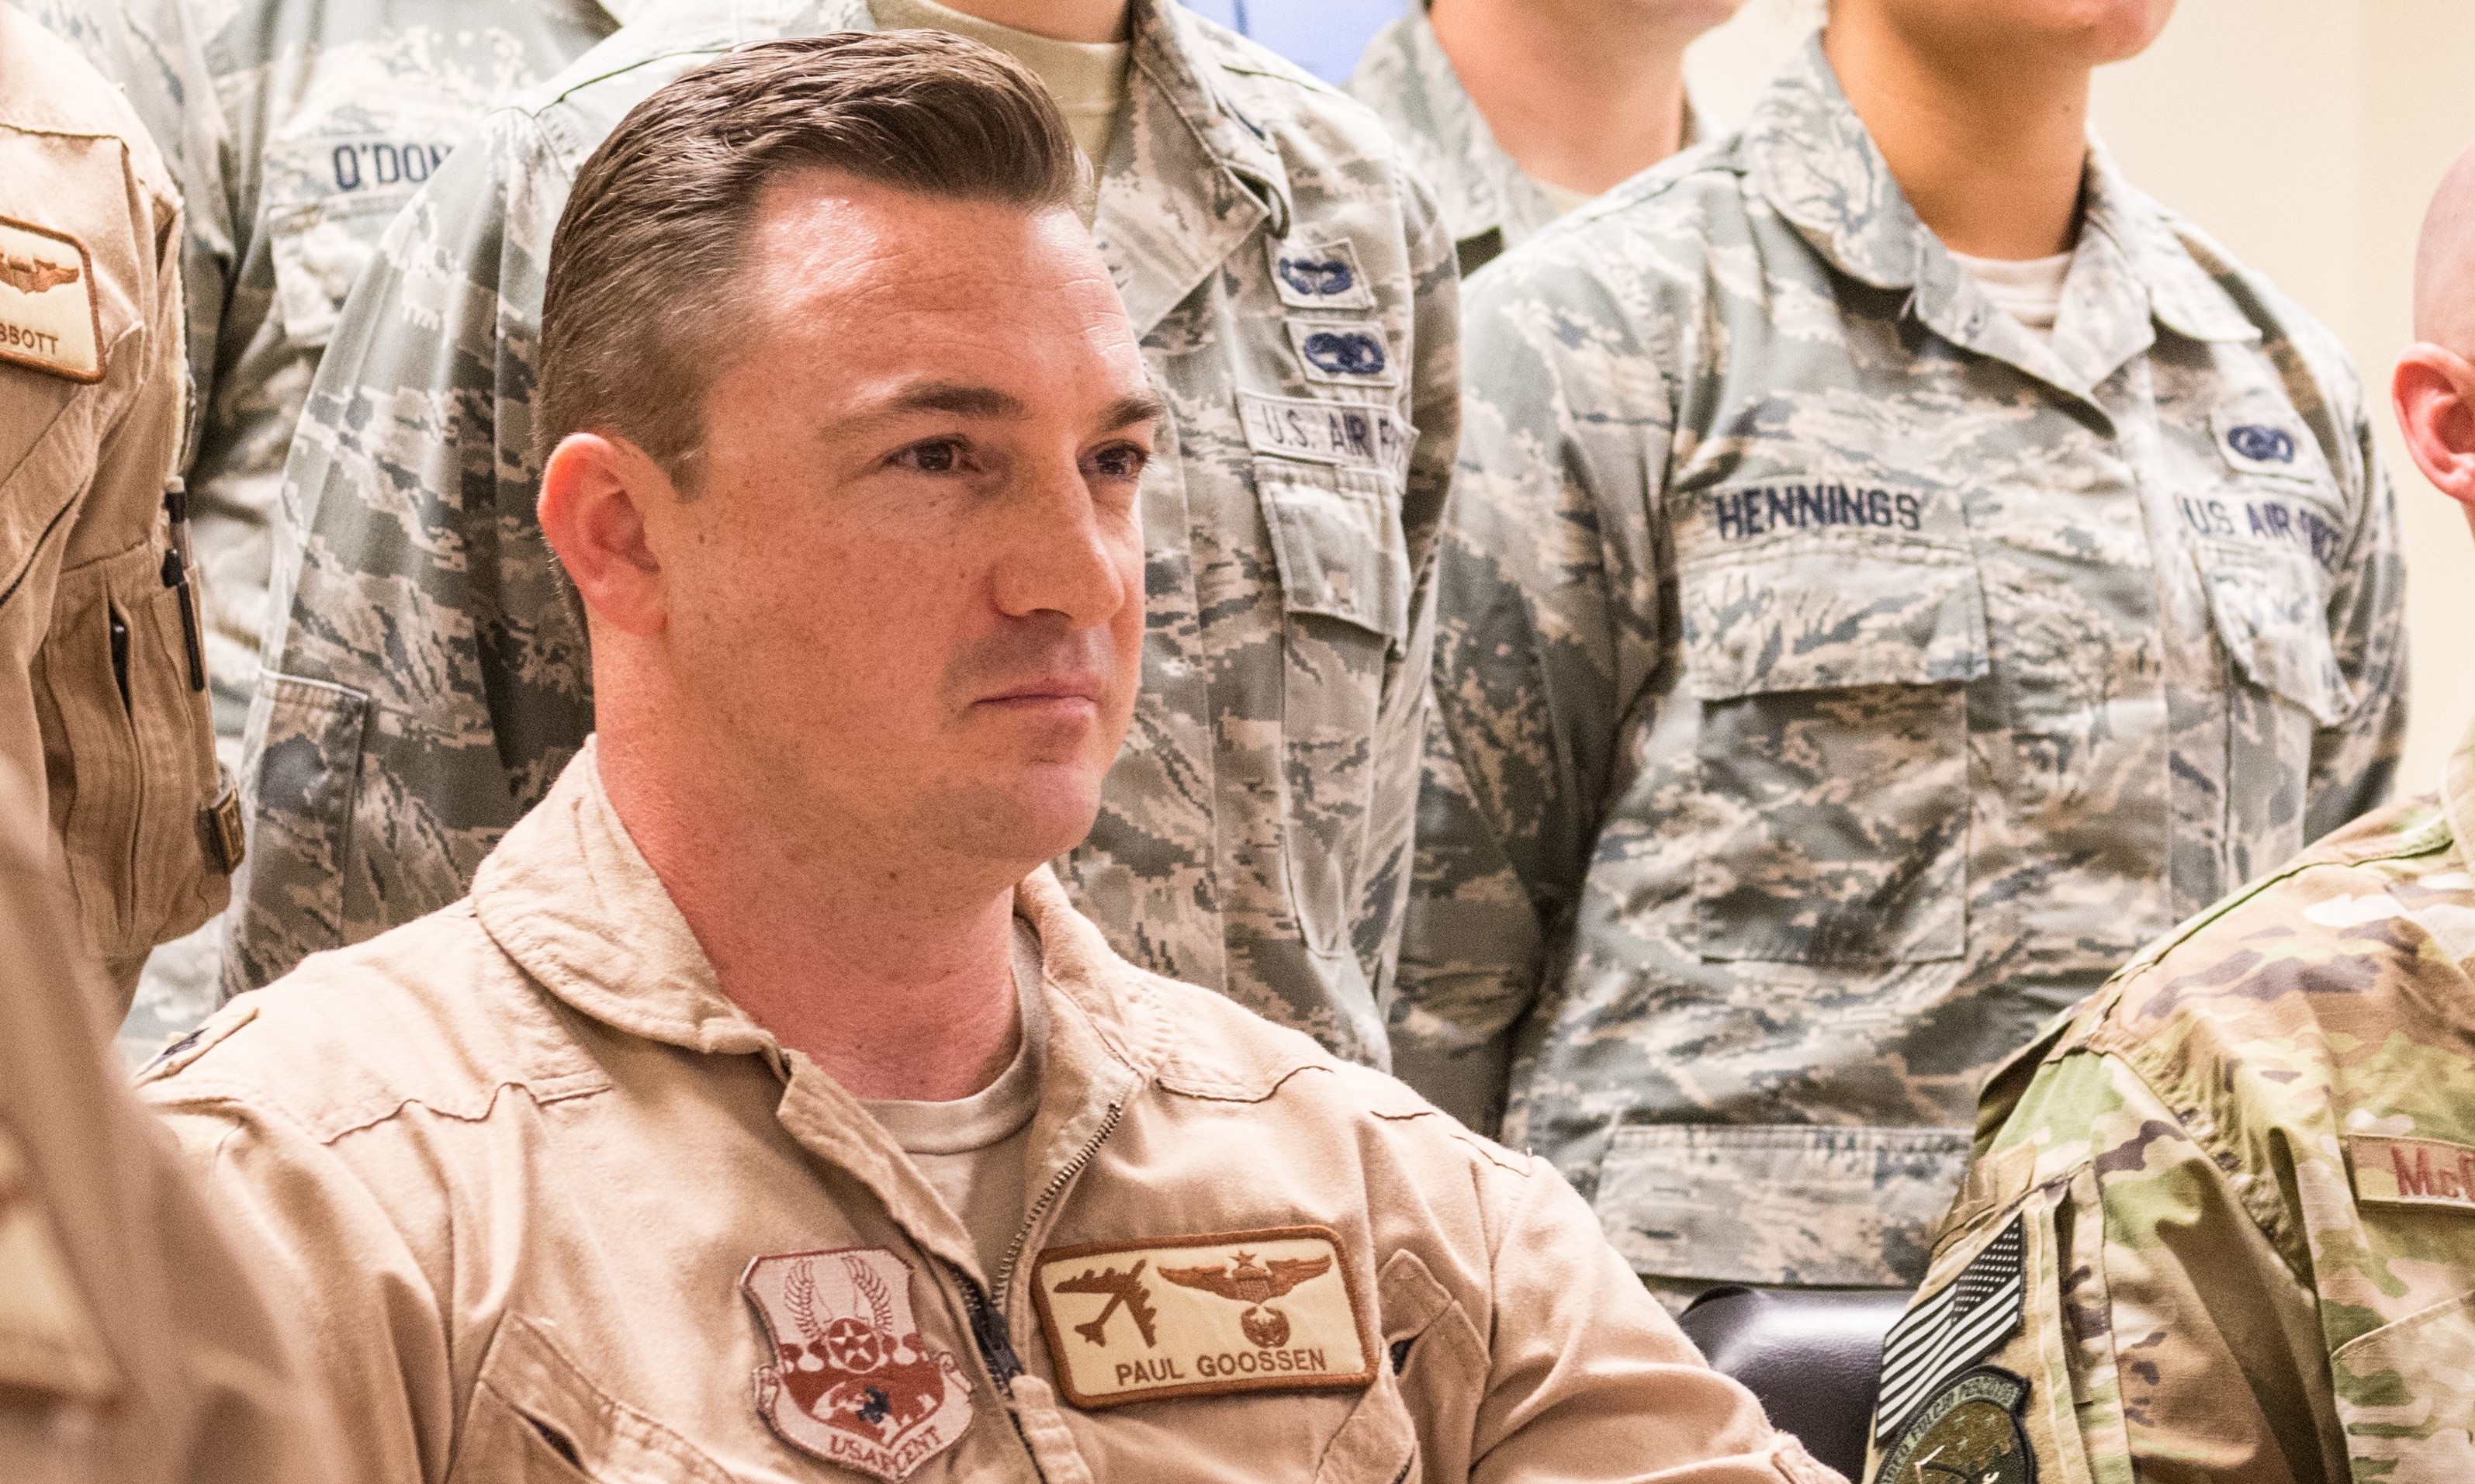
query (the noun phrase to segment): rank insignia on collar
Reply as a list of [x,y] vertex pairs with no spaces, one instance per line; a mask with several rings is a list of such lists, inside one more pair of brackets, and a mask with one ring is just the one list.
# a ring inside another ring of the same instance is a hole
[[912,1306],[910,1264],[886,1248],[865,1247],[761,1256],[750,1262],[740,1285],[756,1312],[775,1358],[755,1372],[756,1408],[777,1436],[807,1453],[896,1483],[960,1440],[973,1417],[971,1386],[952,1353],[929,1347],[919,1333]]
[[11,362],[74,381],[95,383],[104,376],[99,314],[90,256],[77,237],[0,216],[0,362]]
[[1094,1409],[1148,1399],[1253,1391],[1362,1388],[1376,1376],[1361,1305],[1337,1236],[1327,1227],[1300,1227],[1044,1250],[1033,1266],[1033,1296],[1064,1396],[1079,1408]]

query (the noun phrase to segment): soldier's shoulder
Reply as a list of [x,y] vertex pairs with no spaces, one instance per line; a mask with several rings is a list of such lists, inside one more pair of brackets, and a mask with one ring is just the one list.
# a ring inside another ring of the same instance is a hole
[[2222,1129],[2318,1123],[2356,1108],[2391,1109],[2415,1102],[2414,1069],[2475,1036],[2475,988],[2455,947],[2475,921],[2475,890],[2463,851],[2436,802],[2426,797],[2381,810],[2327,837],[2281,868],[2200,914],[2136,958],[2082,1010],[2047,1059],[2088,1049],[2121,1058],[2170,1105]]
[[1319,1146],[1336,1150],[1385,1142],[1413,1146],[1425,1155],[1447,1154],[1459,1164],[1491,1164],[1517,1178],[1535,1174],[1537,1163],[1470,1131],[1408,1085],[1376,1069],[1336,1058],[1308,1034],[1265,1019],[1218,992],[1145,973],[1143,990],[1159,1032],[1152,1076],[1164,1090],[1177,1097],[1260,1107],[1285,1132],[1313,1137]]
[[1470,280],[1464,295],[1472,318],[1513,304],[1545,300],[1588,299],[1613,307],[1629,304],[1660,319],[1678,313],[1677,295],[1699,297],[1717,292],[1717,255],[1752,245],[1768,231],[1764,218],[1772,215],[1749,182],[1739,136],[1730,135],[1691,147],[1645,170],[1588,204],[1553,222],[1490,263]]
[[1369,161],[1396,164],[1405,158],[1400,144],[1376,111],[1363,101],[1310,73],[1255,41],[1190,12],[1179,16],[1199,55],[1194,60],[1210,67],[1226,105],[1236,111],[1240,124],[1279,150],[1289,166],[1343,166]]
[[0,127],[69,136],[116,138],[127,145],[134,170],[152,183],[160,183],[164,175],[159,157],[143,123],[124,95],[79,47],[15,9],[0,3]]
[[283,979],[236,999],[141,1070],[136,1082],[141,1099],[165,1108],[226,1108],[242,1117],[274,1117],[327,1144],[418,1107],[467,1120],[484,1117],[500,1092],[512,1086],[544,1098],[587,1090],[603,1081],[542,991],[516,969],[476,920],[468,900],[358,944],[312,956]]
[[2316,381],[2352,386],[2358,381],[2351,359],[2337,334],[2260,270],[2250,266],[2206,230],[2180,212],[2134,189],[2132,195],[2159,227],[2266,340],[2290,342],[2303,356]]

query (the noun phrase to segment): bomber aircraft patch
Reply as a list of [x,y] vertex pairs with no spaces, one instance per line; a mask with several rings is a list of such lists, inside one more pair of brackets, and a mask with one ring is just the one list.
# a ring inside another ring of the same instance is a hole
[[1363,1312],[1337,1237],[1326,1227],[1292,1228],[1052,1249],[1041,1253],[1033,1269],[1033,1297],[1063,1391],[1072,1404],[1089,1409],[1167,1398],[1258,1391],[1361,1388],[1377,1374]]

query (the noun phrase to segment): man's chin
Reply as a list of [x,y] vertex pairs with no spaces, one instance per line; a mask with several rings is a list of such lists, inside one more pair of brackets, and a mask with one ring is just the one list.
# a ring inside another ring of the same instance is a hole
[[928,827],[943,838],[941,843],[966,854],[1024,863],[1026,871],[1079,845],[1091,830],[1099,809],[1099,780],[1084,765],[1028,768],[1003,785],[979,780],[948,792],[932,812],[938,820]]

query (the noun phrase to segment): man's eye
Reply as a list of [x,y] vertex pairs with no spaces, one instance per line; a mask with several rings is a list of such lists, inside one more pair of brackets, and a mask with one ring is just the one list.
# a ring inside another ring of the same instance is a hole
[[1103,478],[1128,480],[1139,478],[1149,461],[1149,453],[1138,445],[1121,444],[1103,449],[1092,456],[1094,471]]
[[954,441],[941,441],[913,446],[895,454],[895,463],[922,473],[934,474],[951,473],[963,468],[967,459],[963,445]]

